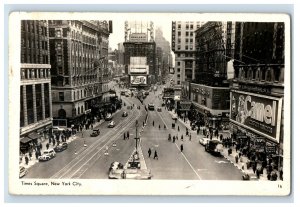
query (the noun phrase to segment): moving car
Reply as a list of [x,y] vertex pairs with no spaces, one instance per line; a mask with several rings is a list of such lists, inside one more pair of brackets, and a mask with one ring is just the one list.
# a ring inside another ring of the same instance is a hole
[[105,121],[109,121],[112,120],[112,114],[107,114],[106,118],[105,116]]
[[149,95],[149,91],[145,91],[145,95]]
[[61,143],[54,148],[55,153],[56,152],[60,152],[65,150],[66,148],[67,150],[68,144],[66,142],[62,142],[64,143]]
[[108,124],[108,128],[112,128],[115,127],[115,123],[116,122],[112,121]]
[[100,130],[98,129],[94,129],[92,133],[89,135],[92,137],[98,137],[96,136],[100,135]]
[[121,91],[120,95],[121,93],[121,95],[125,95],[125,91]]
[[204,146],[210,141],[210,139],[205,137],[201,137],[199,140],[199,143]]
[[55,153],[54,149],[47,149],[49,150],[45,150],[42,155],[37,158],[41,161],[47,161],[55,157],[56,155],[56,151]]
[[28,172],[28,171],[25,167],[21,166],[19,168],[19,178],[21,178],[25,176]]
[[155,105],[153,103],[149,103],[151,104],[148,104],[148,109],[151,110],[155,110]]
[[220,141],[218,140],[209,140],[209,141],[205,146],[205,151],[210,152],[210,153],[215,155],[220,156],[222,151],[223,151],[223,147]]
[[127,117],[128,115],[129,114],[125,111],[122,113],[122,117]]
[[160,112],[162,111],[161,107],[157,107],[157,111]]

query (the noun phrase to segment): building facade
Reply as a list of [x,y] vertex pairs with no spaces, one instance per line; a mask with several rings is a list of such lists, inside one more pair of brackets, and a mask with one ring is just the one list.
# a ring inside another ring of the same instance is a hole
[[82,21],[56,20],[54,21],[49,21],[49,33],[51,70],[52,96],[52,102],[53,106],[52,111],[54,120],[52,125],[65,126],[70,126],[76,124],[83,119],[94,110],[99,108],[93,106],[99,106],[104,92],[108,91],[109,72],[107,67],[108,61],[108,44],[109,30],[107,21]]
[[51,71],[49,47],[49,40],[48,25],[47,21],[37,21],[21,20],[21,65],[20,104],[20,149],[22,153],[27,152],[35,144],[37,144],[44,139],[49,137],[51,133],[52,123],[51,87]]
[[234,63],[234,77],[231,92],[230,120],[233,137],[240,146],[245,148],[251,159],[255,159],[266,162],[274,168],[278,170],[283,166],[284,122],[284,71],[285,67],[284,63],[284,43],[285,39],[284,34],[284,23],[278,23],[238,22],[236,26],[235,57],[238,61]]
[[164,38],[161,28],[157,28],[155,32],[155,42],[157,46],[157,48],[160,47],[162,51],[160,52],[162,53],[161,56],[158,54],[157,53],[157,58],[160,58],[161,60],[159,69],[162,81],[165,81],[166,78],[169,73],[169,68],[172,67],[172,59],[170,43]]
[[235,23],[231,22],[207,22],[195,31],[196,53],[196,67],[195,78],[191,86],[191,100],[193,104],[193,109],[196,110],[197,117],[208,127],[223,129],[229,129],[230,91],[228,77],[227,78],[228,63],[233,57]]
[[204,23],[200,21],[194,22],[196,21],[172,21],[172,50],[175,54],[174,77],[175,84],[180,85],[182,82],[187,81],[191,82],[195,77],[195,36],[194,31],[199,28]]

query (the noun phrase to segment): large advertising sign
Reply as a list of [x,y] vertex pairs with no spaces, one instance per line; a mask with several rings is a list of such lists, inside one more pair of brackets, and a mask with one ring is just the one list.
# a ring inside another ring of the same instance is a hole
[[282,98],[278,98],[272,97],[256,94],[246,92],[236,91],[232,91],[231,93],[230,118],[232,122],[238,125],[242,126],[255,132],[279,143],[280,127],[281,116]]
[[147,76],[130,76],[130,80],[132,85],[137,85],[141,84],[142,85],[146,85],[147,83]]

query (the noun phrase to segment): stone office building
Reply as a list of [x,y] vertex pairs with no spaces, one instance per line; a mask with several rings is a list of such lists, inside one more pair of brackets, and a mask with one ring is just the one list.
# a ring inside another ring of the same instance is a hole
[[20,149],[22,153],[27,152],[33,144],[36,144],[49,136],[52,125],[51,85],[51,73],[48,30],[48,25],[47,21],[37,21],[21,20],[21,66],[20,75],[21,79],[20,90]]
[[285,66],[284,45],[285,41],[284,30],[284,23],[238,22],[237,22],[236,27],[235,56],[236,61],[234,65],[234,77],[231,91],[230,120],[233,137],[250,155],[250,159],[257,159],[264,162],[268,156],[273,167],[278,170],[283,166],[284,157],[284,145],[285,141],[284,132],[284,74]]
[[107,66],[108,60],[108,48],[109,26],[107,21],[99,21],[55,20],[49,21],[50,57],[52,70],[51,72],[53,115],[53,125],[64,126],[69,126],[77,124],[85,119],[87,114],[90,114],[94,106],[100,104],[104,92],[108,91],[108,70]]

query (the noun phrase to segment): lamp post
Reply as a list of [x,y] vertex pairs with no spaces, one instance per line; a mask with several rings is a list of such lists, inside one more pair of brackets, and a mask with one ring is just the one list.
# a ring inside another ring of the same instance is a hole
[[136,137],[134,138],[136,141],[136,153],[137,151],[138,141],[140,138],[138,136],[138,120],[136,120],[136,126],[135,124],[136,128]]

